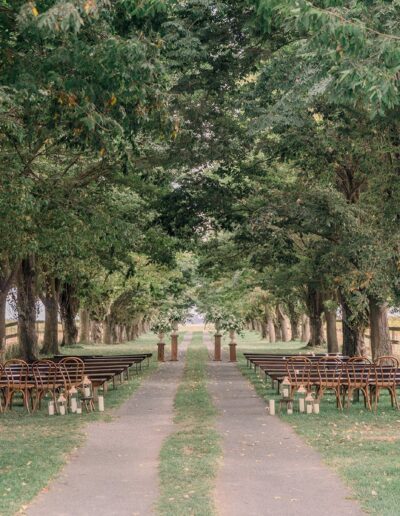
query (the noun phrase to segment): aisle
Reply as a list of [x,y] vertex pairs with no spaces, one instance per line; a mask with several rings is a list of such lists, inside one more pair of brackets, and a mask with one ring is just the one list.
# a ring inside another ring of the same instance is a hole
[[[282,422],[279,418],[266,415],[265,403],[257,396],[253,388],[234,364],[229,363],[224,355],[224,362],[210,362],[209,371],[210,378],[209,389],[219,413],[217,420],[217,428],[222,436],[223,458],[217,480],[215,492],[218,516],[345,516],[349,515],[354,516],[363,514],[357,503],[350,499],[351,495],[335,474],[323,464],[320,456],[297,436],[290,426]],[[205,341],[212,353],[212,346],[209,337],[205,334]]]
[[180,361],[163,363],[150,377],[146,379],[132,397],[119,408],[114,419],[109,423],[102,422],[90,424],[87,428],[88,437],[86,443],[71,457],[70,461],[56,480],[51,483],[47,492],[42,492],[27,510],[28,516],[107,516],[144,516],[151,515],[159,494],[158,465],[159,454],[163,441],[173,430],[173,405],[175,394],[183,373],[185,352],[192,335],[187,333],[180,347]]

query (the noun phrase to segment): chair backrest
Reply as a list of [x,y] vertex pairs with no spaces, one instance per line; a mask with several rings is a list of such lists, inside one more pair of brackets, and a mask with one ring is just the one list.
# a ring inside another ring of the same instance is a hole
[[374,365],[375,381],[378,386],[391,385],[391,386],[396,384],[396,376],[397,370],[399,366],[399,362],[397,358],[393,356],[382,356],[375,359]]
[[368,357],[362,356],[355,356],[357,357],[352,357],[344,363],[343,367],[344,369],[346,381],[349,387],[364,386],[364,387],[368,385],[371,373],[371,362]]
[[310,382],[311,362],[308,358],[301,356],[287,358],[286,362],[287,374],[288,378],[292,386],[298,386],[302,385],[306,388],[308,387]]
[[326,356],[319,359],[317,363],[317,368],[319,380],[322,385],[330,385],[335,386],[340,384],[342,378],[343,366],[343,362],[339,359],[335,357],[331,356]]
[[58,362],[59,367],[64,375],[66,384],[69,390],[72,386],[78,387],[77,386],[81,385],[84,377],[85,367],[83,360],[78,357],[66,357]]
[[41,389],[55,389],[57,382],[57,377],[59,373],[59,368],[54,362],[50,360],[45,359],[43,360],[38,360],[32,364],[32,371],[36,386]]
[[9,388],[14,389],[24,389],[27,387],[29,380],[29,372],[30,374],[29,365],[24,360],[18,359],[12,359],[5,362],[4,367],[4,374]]

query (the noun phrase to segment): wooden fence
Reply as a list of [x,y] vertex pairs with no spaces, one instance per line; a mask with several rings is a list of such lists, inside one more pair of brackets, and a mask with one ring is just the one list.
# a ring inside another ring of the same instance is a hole
[[[5,337],[6,341],[6,348],[10,346],[17,345],[18,343],[18,323],[15,321],[6,323],[6,333]],[[38,342],[40,345],[43,341],[44,335],[44,321],[36,321],[36,330],[38,337]],[[63,334],[62,324],[59,321],[58,326],[58,337],[61,342]]]

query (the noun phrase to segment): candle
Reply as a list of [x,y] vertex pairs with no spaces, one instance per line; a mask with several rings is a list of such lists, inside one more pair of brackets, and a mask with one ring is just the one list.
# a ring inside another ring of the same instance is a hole
[[293,413],[293,408],[288,405],[287,412],[288,415],[292,415]]
[[75,397],[73,397],[72,399],[71,397],[70,404],[70,408],[72,413],[75,413],[77,409],[77,401]]
[[312,404],[307,404],[307,414],[312,414],[313,410],[313,408]]
[[284,398],[288,398],[289,396],[289,390],[288,388],[284,388],[283,391],[283,396]]
[[269,399],[269,414],[271,415],[275,415],[275,400],[271,399],[270,401]]
[[319,414],[320,410],[320,406],[319,403],[314,403],[314,412],[315,414]]
[[99,395],[98,398],[98,408],[99,412],[103,412],[104,410],[104,397],[101,395]]
[[302,413],[306,412],[305,411],[305,402],[304,398],[300,398],[299,401],[299,411]]
[[48,413],[50,416],[54,415],[55,412],[54,401],[50,401],[48,404]]
[[76,412],[76,414],[82,414],[82,408],[81,407],[77,407]]
[[90,387],[86,386],[84,388],[84,394],[85,398],[89,398],[91,393],[90,392]]
[[65,415],[65,407],[64,405],[60,405],[59,409],[60,413],[60,415]]

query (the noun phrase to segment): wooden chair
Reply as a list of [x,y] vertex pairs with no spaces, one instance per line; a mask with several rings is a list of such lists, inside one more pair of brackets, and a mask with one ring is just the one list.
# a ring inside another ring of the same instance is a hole
[[4,370],[6,382],[5,393],[5,410],[12,407],[12,403],[15,393],[20,392],[23,398],[23,403],[29,414],[30,412],[29,404],[31,397],[31,393],[35,386],[34,382],[30,375],[29,365],[25,361],[18,359],[7,360],[4,366]]
[[343,399],[343,404],[345,404],[345,399],[346,397],[346,408],[349,408],[353,395],[355,391],[361,391],[364,397],[364,403],[365,407],[371,410],[371,402],[369,385],[371,372],[371,362],[367,357],[359,356],[350,358],[343,366],[344,375],[342,379]]
[[302,385],[308,392],[310,389],[310,375],[312,362],[308,358],[301,356],[297,356],[288,358],[286,362],[287,374],[290,384],[290,399],[294,396],[295,391]]
[[341,384],[343,369],[343,362],[338,358],[331,356],[326,356],[319,359],[317,363],[318,384],[317,385],[317,399],[319,403],[327,390],[333,391],[335,393],[337,406],[342,411],[341,388]]
[[32,368],[33,376],[35,383],[35,397],[33,407],[34,412],[39,407],[40,409],[42,398],[49,393],[56,406],[57,396],[58,391],[65,386],[65,378],[57,364],[50,360],[44,360],[39,360],[33,363]]
[[375,412],[377,409],[377,404],[379,400],[380,392],[383,389],[387,389],[390,395],[392,407],[399,409],[399,407],[396,390],[396,375],[399,364],[398,359],[392,356],[381,356],[376,359],[374,363],[374,380],[372,386]]
[[61,360],[58,363],[65,376],[66,386],[65,386],[68,392],[72,387],[78,388],[82,383],[84,375],[85,369],[85,365],[83,360],[77,357],[66,357]]

